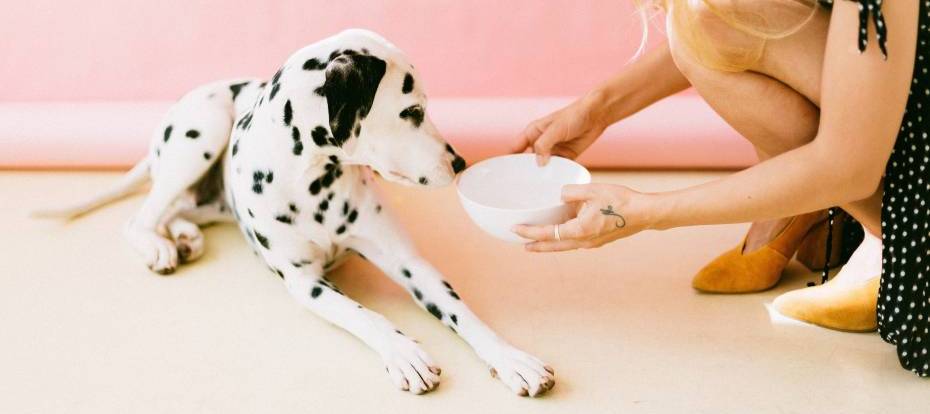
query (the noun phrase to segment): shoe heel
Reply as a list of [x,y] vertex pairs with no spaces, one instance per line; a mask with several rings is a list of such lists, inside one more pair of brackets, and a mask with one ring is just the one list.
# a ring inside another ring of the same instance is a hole
[[[800,244],[796,254],[796,259],[810,271],[819,271],[824,268],[825,260],[825,250],[829,229],[828,220],[824,220],[812,226],[808,233]],[[833,235],[831,241],[831,261],[829,266],[830,270],[844,264],[848,258],[843,252],[844,232],[844,227],[846,226],[845,213],[839,211],[834,217]]]

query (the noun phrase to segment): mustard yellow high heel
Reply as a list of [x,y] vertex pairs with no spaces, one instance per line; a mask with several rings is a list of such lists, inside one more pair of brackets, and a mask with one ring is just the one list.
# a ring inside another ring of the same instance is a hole
[[836,283],[833,278],[825,284],[801,289],[785,293],[775,299],[772,305],[783,315],[829,329],[851,332],[870,332],[877,329],[877,305],[880,277],[877,276],[866,281],[855,284],[848,284]]
[[692,286],[699,291],[710,293],[745,293],[763,291],[771,288],[780,280],[782,272],[814,225],[825,219],[822,211],[793,217],[784,229],[766,245],[759,249],[749,253],[744,253],[745,238],[738,246],[724,253],[700,270],[692,281]]

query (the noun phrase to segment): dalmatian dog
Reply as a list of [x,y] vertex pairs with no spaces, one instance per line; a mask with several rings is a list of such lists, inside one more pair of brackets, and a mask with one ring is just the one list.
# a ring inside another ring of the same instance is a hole
[[490,372],[520,396],[540,396],[554,386],[554,371],[540,360],[508,344],[475,316],[440,273],[417,253],[413,245],[383,207],[372,180],[372,170],[391,182],[428,187],[448,185],[466,163],[440,136],[426,112],[427,100],[413,67],[399,49],[375,33],[354,28],[305,47],[292,55],[268,82],[257,79],[241,79],[211,83],[192,90],[173,106],[155,133],[148,154],[112,190],[73,207],[44,212],[45,216],[75,217],[124,196],[151,180],[151,188],[139,211],[125,224],[124,235],[154,273],[169,274],[182,263],[194,261],[204,253],[204,237],[199,226],[234,220],[251,245],[299,304],[357,337],[381,356],[390,380],[401,390],[419,394],[434,390],[440,383],[440,369],[419,345],[383,317],[344,295],[325,275],[355,252],[379,267],[390,278],[411,293],[417,304],[463,338],[490,367]]

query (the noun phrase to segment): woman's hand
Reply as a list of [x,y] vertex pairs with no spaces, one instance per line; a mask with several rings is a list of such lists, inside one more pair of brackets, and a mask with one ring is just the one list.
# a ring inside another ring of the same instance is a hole
[[551,155],[555,155],[571,159],[576,158],[592,144],[603,132],[607,125],[602,119],[603,106],[594,94],[590,94],[551,114],[530,123],[520,136],[518,141],[512,148],[513,152],[520,153],[530,149],[537,154],[537,162],[541,165],[545,165]]
[[517,235],[534,241],[524,245],[528,251],[544,252],[572,250],[580,248],[594,248],[652,227],[653,196],[640,193],[623,186],[602,184],[590,184],[586,185],[567,185],[563,187],[562,198],[564,202],[580,204],[576,217],[560,225],[517,225],[513,230]]

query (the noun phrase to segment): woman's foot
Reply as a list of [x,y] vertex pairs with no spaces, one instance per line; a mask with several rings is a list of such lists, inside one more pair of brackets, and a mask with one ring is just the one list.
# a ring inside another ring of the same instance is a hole
[[879,238],[867,233],[863,241],[837,275],[825,284],[801,289],[785,293],[775,299],[773,306],[785,316],[827,328],[844,331],[863,332],[872,331],[877,328],[876,311],[881,265],[882,246]]
[[753,222],[746,235],[746,239],[743,248],[742,254],[751,253],[765,246],[777,237],[793,219],[789,217],[780,219],[757,222]]
[[[694,278],[692,284],[696,290],[711,293],[745,293],[766,290],[775,285],[780,278],[783,270],[813,226],[822,220],[822,211],[781,220],[775,220],[754,225],[744,242],[735,248],[726,252],[704,267]],[[751,247],[748,243],[751,236],[753,240]]]

